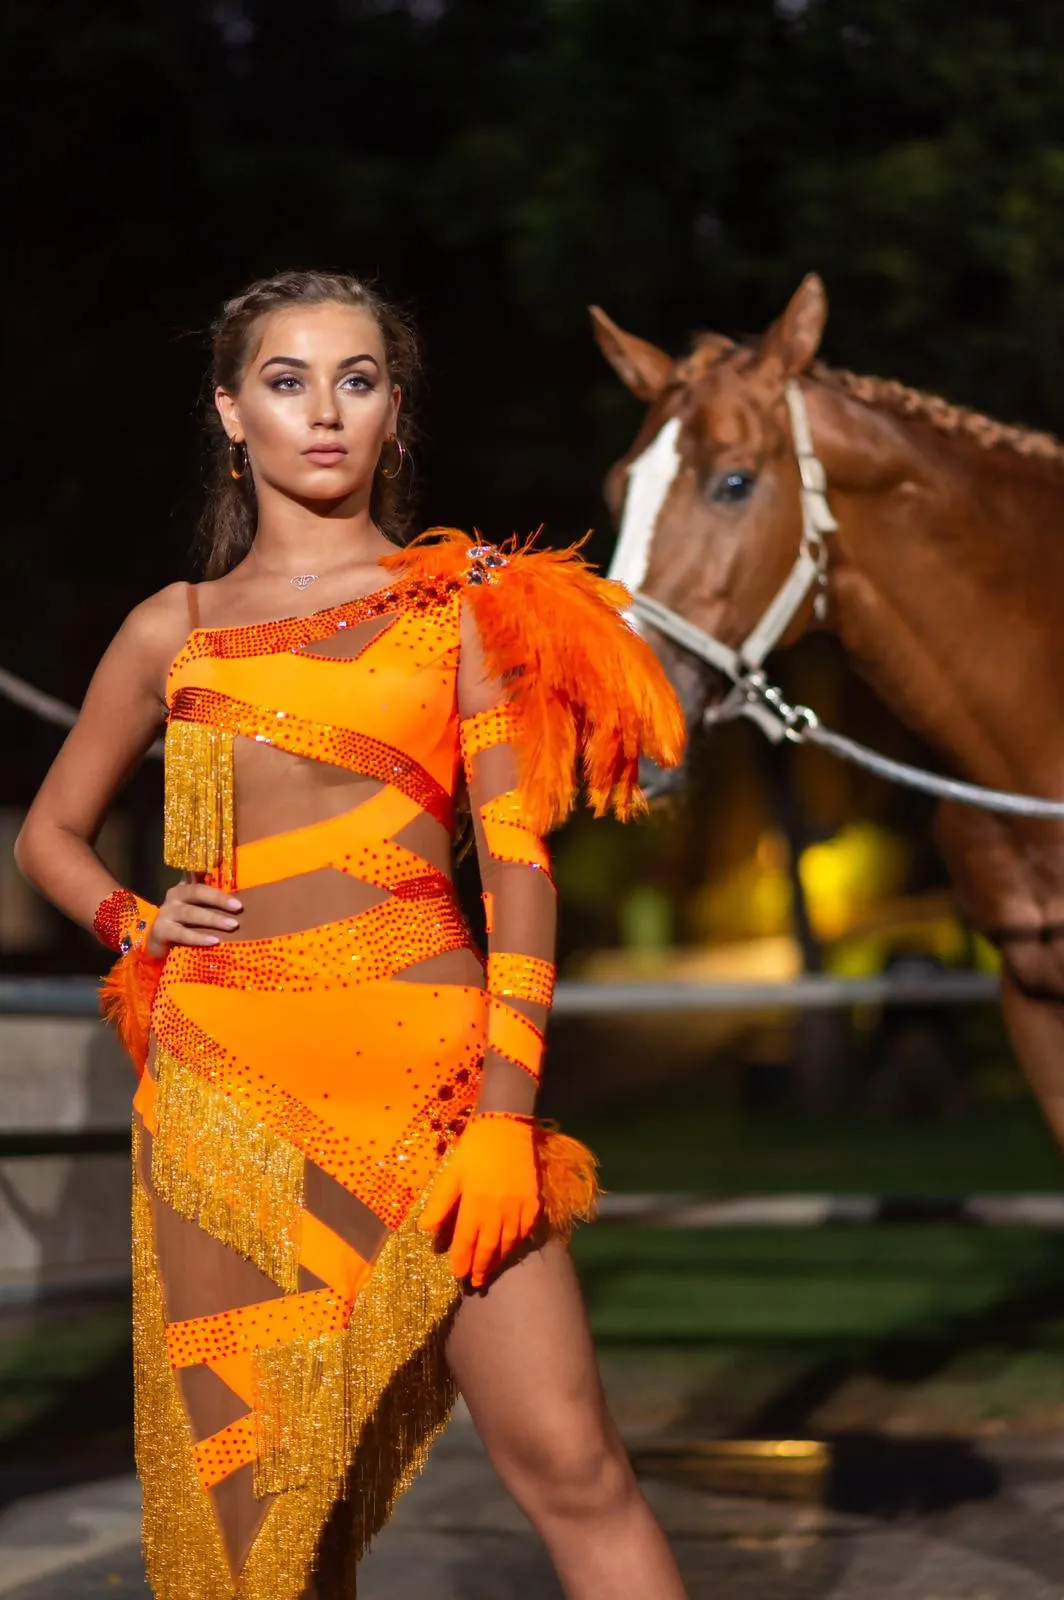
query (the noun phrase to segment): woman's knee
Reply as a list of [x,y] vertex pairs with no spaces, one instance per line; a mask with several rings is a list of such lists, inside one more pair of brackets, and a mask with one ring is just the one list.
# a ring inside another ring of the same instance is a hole
[[597,1418],[582,1420],[567,1418],[553,1429],[540,1429],[497,1464],[511,1492],[534,1522],[541,1519],[601,1517],[621,1510],[636,1490],[634,1475],[624,1447],[612,1427]]

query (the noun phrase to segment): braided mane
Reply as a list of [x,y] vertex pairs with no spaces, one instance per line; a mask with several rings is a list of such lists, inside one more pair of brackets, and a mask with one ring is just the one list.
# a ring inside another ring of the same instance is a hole
[[1007,449],[1022,456],[1064,464],[1064,444],[1050,434],[1003,423],[969,408],[953,404],[943,398],[907,386],[896,380],[861,375],[815,362],[810,375],[834,385],[861,402],[885,409],[903,417],[927,422],[943,434],[964,436],[983,449]]
[[[860,375],[816,360],[808,372],[812,378],[835,386],[851,397],[869,406],[882,408],[904,418],[926,422],[945,435],[966,437],[981,448],[1009,450],[1021,456],[1064,465],[1064,443],[1050,434],[1000,422],[974,410],[951,403],[944,398],[909,387],[896,380]],[[685,376],[697,377],[725,355],[737,349],[751,358],[755,355],[752,347],[739,346],[717,334],[698,335],[692,355],[680,367]]]

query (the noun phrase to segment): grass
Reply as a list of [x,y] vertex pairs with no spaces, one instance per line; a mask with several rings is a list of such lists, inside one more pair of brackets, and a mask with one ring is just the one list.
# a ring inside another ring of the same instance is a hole
[[54,1447],[71,1448],[86,1432],[122,1430],[128,1426],[131,1373],[130,1308],[127,1298],[122,1297],[65,1306],[45,1304],[37,1308],[7,1311],[0,1318],[0,1447],[11,1460]]
[[[1064,1236],[1040,1230],[948,1226],[656,1231],[600,1224],[577,1235],[575,1250],[597,1342],[608,1371],[622,1372],[621,1397],[640,1387],[683,1394],[678,1416],[711,1431],[896,1428],[969,1432],[987,1428],[1064,1426]],[[616,1191],[714,1194],[804,1192],[861,1192],[955,1196],[974,1192],[1059,1191],[1064,1173],[1061,1156],[986,1017],[966,1043],[968,1109],[954,1121],[901,1121],[855,1107],[836,1117],[805,1114],[774,1093],[788,1069],[721,1053],[695,1075],[671,1077],[575,1107],[564,1116],[566,1127],[597,1150],[606,1186]],[[750,1083],[769,1106],[751,1107]]]
[[[575,1251],[599,1349],[621,1414],[704,1431],[825,1431],[869,1428],[961,1432],[1000,1427],[1064,1427],[1064,1236],[1037,1230],[949,1226],[655,1231],[601,1224],[577,1233]],[[1062,1160],[994,1034],[965,1041],[970,1108],[956,1121],[897,1121],[856,1107],[834,1118],[801,1113],[771,1086],[786,1077],[787,1063],[720,1055],[694,1075],[671,1074],[562,1110],[564,1126],[596,1149],[611,1190],[716,1194],[845,1191],[939,1195],[1060,1188]],[[0,1440],[15,1460],[129,1429],[129,1304],[120,1300],[0,1318]]]

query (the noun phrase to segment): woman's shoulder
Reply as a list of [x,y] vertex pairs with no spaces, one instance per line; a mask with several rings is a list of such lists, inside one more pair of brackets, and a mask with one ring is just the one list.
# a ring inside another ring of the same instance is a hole
[[170,584],[145,598],[129,612],[120,631],[132,644],[147,650],[157,649],[164,654],[172,646],[178,649],[190,630],[191,595],[194,585],[179,581]]

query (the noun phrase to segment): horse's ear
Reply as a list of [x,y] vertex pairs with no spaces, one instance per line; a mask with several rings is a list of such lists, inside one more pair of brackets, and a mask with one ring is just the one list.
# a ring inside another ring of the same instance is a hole
[[828,302],[823,282],[816,273],[810,273],[803,280],[782,315],[762,337],[759,354],[764,362],[779,362],[784,379],[796,377],[806,370],[818,351],[827,319]]
[[592,305],[589,309],[596,341],[607,360],[624,383],[639,399],[649,402],[657,398],[664,387],[673,368],[673,360],[665,351],[619,328],[600,307]]

